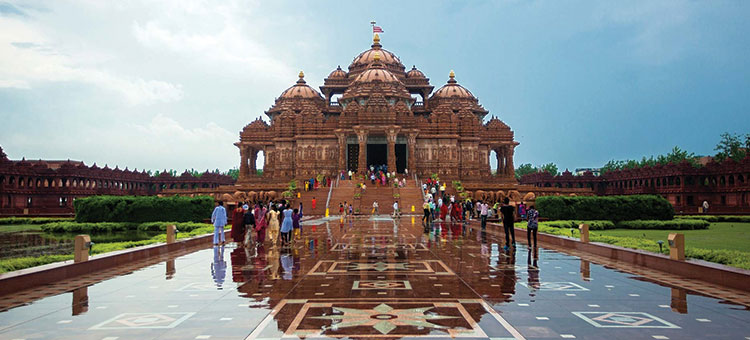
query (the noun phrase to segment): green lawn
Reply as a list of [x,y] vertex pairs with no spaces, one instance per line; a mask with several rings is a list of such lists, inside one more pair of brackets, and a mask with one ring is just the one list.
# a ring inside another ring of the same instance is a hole
[[0,225],[0,233],[16,232],[29,231],[41,231],[41,225],[39,224],[15,224],[11,225]]
[[661,240],[665,242],[665,248],[669,233],[684,233],[686,241],[686,248],[720,249],[735,250],[750,252],[750,223],[734,222],[713,222],[707,230],[642,230],[622,229],[600,230],[591,231],[592,234],[620,237],[628,237],[646,239],[656,241]]

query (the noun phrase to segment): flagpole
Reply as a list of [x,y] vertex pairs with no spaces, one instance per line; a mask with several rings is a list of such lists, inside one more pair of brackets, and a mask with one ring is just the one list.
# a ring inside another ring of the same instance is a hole
[[373,35],[375,34],[374,32],[374,28],[376,24],[376,21],[375,20],[371,20],[370,25],[371,23],[371,35],[375,36]]

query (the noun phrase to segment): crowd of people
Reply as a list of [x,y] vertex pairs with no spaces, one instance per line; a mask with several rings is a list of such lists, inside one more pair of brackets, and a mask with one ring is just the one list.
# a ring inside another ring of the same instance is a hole
[[[283,247],[291,247],[293,241],[301,237],[302,230],[300,222],[303,216],[303,204],[300,202],[297,208],[292,208],[291,202],[282,199],[268,202],[239,202],[232,212],[232,220],[231,239],[240,246],[249,247],[253,245],[262,245],[267,237],[275,244],[279,244]],[[214,226],[213,245],[224,245],[226,242],[224,234],[224,228],[227,224],[227,213],[223,202],[219,201],[212,214],[211,220]]]

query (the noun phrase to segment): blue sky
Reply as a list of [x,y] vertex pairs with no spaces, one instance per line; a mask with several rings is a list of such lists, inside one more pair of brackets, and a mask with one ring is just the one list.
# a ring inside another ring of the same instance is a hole
[[239,159],[235,143],[242,127],[264,113],[280,93],[295,82],[298,70],[305,70],[307,83],[316,87],[336,65],[346,66],[371,43],[370,20],[375,19],[384,30],[382,46],[398,55],[408,68],[416,64],[437,88],[446,82],[449,70],[455,70],[457,80],[475,94],[485,108],[511,126],[521,144],[516,150],[516,164],[555,162],[561,169],[599,166],[611,159],[635,158],[668,152],[675,145],[698,154],[711,154],[721,132],[750,133],[750,36],[749,1],[496,1],[365,2],[333,1],[101,1],[0,1],[0,145],[13,158],[73,159],[131,168],[226,169],[237,166]]

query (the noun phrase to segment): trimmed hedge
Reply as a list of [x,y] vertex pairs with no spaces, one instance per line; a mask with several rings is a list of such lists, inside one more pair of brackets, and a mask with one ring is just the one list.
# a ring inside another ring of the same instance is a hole
[[73,202],[76,213],[75,222],[132,222],[137,223],[162,221],[193,222],[200,222],[210,217],[214,206],[214,199],[205,195],[193,198],[177,196],[166,197],[146,196],[93,196],[77,199]]
[[589,225],[589,230],[600,230],[611,229],[615,228],[615,224],[613,222],[609,221],[595,220],[597,221],[585,221],[563,220],[553,221],[541,222],[539,223],[555,228],[578,228],[580,224],[585,223]]
[[679,215],[674,217],[677,219],[694,220],[703,220],[709,222],[743,222],[750,223],[750,216],[743,215],[739,216],[733,215]]
[[710,222],[703,220],[674,219],[676,220],[665,221],[655,220],[644,220],[624,221],[618,222],[615,226],[615,228],[631,229],[649,229],[672,230],[687,230],[708,229]]
[[580,196],[576,197],[556,196],[543,196],[536,199],[535,205],[541,216],[553,220],[609,220],[615,222],[633,220],[671,220],[674,214],[674,210],[671,204],[661,196],[653,195],[629,195],[625,196]]
[[44,224],[52,222],[71,221],[74,219],[72,218],[68,218],[46,217],[9,217],[5,218],[0,218],[0,225],[5,225],[28,224]]
[[40,227],[44,232],[51,233],[85,233],[89,234],[106,233],[126,231],[157,232],[165,232],[167,225],[175,224],[180,232],[189,232],[201,228],[210,227],[210,224],[189,222],[150,222],[142,223],[120,222],[76,223],[78,222],[56,222],[43,225]]

